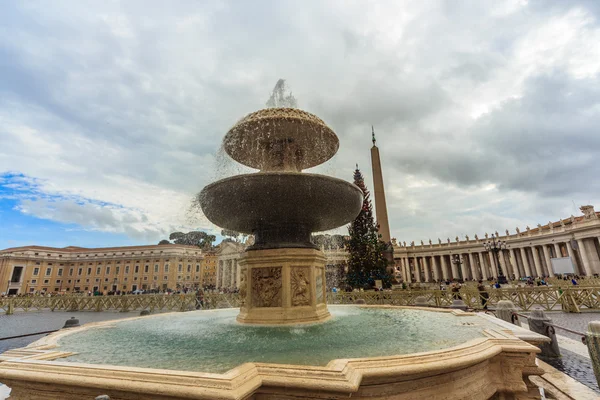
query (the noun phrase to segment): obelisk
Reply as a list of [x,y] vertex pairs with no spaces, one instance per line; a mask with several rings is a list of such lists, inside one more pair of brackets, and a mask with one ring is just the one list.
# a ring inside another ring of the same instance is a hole
[[379,150],[377,146],[373,126],[372,129],[372,139],[373,145],[371,149],[371,154],[373,178],[375,203],[376,220],[379,225],[379,233],[381,236],[381,240],[386,243],[390,243],[391,241],[387,210],[384,187],[381,164]]
[[388,247],[385,253],[385,256],[388,261],[388,269],[393,271],[394,267],[393,252],[393,248],[391,244],[391,240],[386,201],[382,171],[379,150],[377,146],[374,132],[374,128],[372,125],[372,139],[373,145],[371,149],[371,154],[373,178],[376,220],[379,227],[378,230],[382,241],[388,244]]

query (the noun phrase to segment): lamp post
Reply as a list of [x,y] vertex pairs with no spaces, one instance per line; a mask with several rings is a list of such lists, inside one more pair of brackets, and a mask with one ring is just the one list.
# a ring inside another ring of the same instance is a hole
[[464,282],[465,278],[466,277],[462,276],[462,269],[461,267],[464,262],[464,260],[460,255],[456,254],[451,258],[451,262],[456,265],[457,271],[459,276]]
[[491,239],[483,243],[483,245],[488,252],[492,252],[494,255],[494,261],[496,268],[498,272],[498,284],[504,284],[508,283],[507,279],[504,275],[500,263],[499,255],[502,251],[507,249],[506,241],[502,241],[498,239],[498,233],[494,237],[493,233]]
[[8,280],[6,294],[8,297],[10,285],[11,281],[9,278]]

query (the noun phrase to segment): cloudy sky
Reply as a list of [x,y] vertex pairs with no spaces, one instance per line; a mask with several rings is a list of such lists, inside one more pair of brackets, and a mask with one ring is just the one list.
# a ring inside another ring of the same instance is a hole
[[579,214],[578,206],[590,203],[600,208],[598,164],[600,153],[600,6],[591,1],[354,1],[113,1],[5,1],[0,17],[0,248],[30,244],[100,246],[155,243],[175,230],[218,230],[200,215],[190,212],[190,200],[205,184],[238,170],[217,153],[223,134],[243,115],[263,107],[278,78],[285,78],[302,108],[321,116],[340,137],[340,151],[329,163],[315,171],[350,180],[357,162],[372,189],[370,161],[371,128],[374,124],[383,164],[392,236],[408,242],[516,229]]

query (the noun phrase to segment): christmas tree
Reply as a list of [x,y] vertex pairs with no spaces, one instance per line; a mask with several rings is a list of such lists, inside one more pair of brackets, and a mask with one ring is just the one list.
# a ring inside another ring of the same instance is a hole
[[346,283],[353,288],[372,288],[375,284],[375,280],[381,280],[384,287],[390,287],[391,283],[390,278],[386,271],[387,261],[383,253],[386,248],[386,244],[380,240],[380,236],[378,232],[378,227],[374,221],[370,194],[366,187],[363,177],[357,165],[354,175],[354,183],[362,190],[364,198],[362,208],[359,214],[349,227],[349,238],[346,243],[346,248],[349,253],[348,270],[346,278]]

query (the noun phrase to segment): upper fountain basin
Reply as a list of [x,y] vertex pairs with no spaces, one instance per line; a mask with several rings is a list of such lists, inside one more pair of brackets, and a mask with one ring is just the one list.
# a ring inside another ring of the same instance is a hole
[[308,233],[336,228],[353,220],[360,212],[363,199],[362,191],[353,184],[337,178],[314,174],[282,172],[263,172],[230,177],[207,185],[200,194],[200,204],[206,217],[217,226],[253,235],[258,231],[285,229],[300,229]]
[[331,158],[338,151],[339,141],[335,133],[320,118],[303,110],[291,108],[268,108],[251,113],[242,119],[231,128],[223,140],[223,146],[226,152],[235,160],[247,166],[264,171],[300,171],[323,163]]

